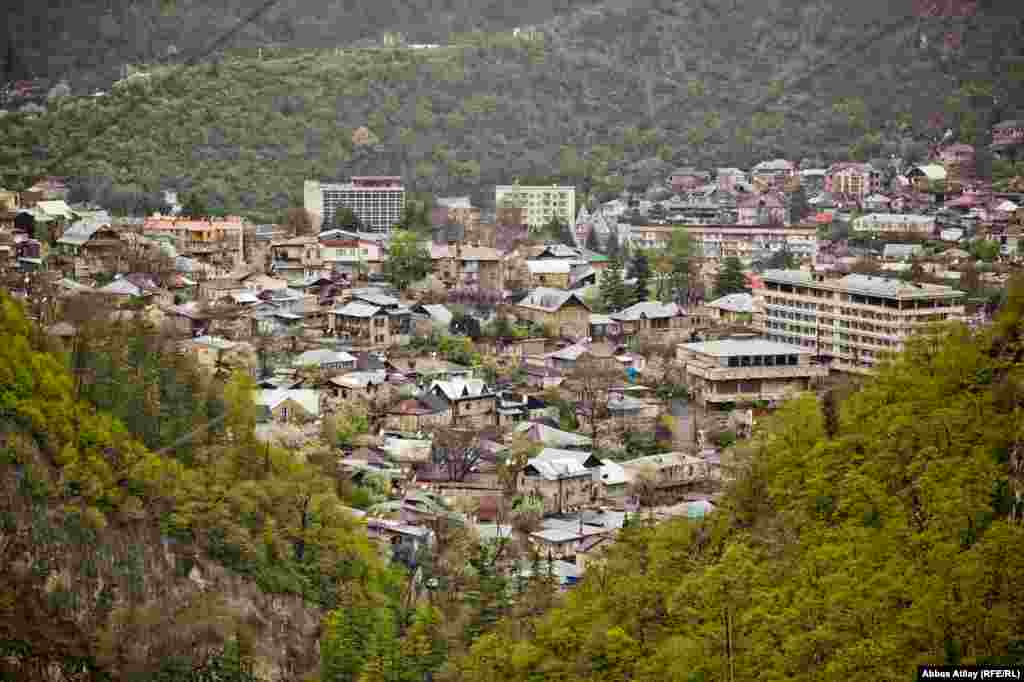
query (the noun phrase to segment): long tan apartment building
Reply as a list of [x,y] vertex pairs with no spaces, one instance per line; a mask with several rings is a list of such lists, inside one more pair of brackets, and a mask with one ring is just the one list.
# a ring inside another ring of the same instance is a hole
[[[818,253],[817,228],[812,226],[728,225],[687,225],[682,228],[692,237],[699,248],[697,253],[703,257],[716,259],[734,256],[746,263],[766,258],[772,253],[785,248],[799,258],[815,259]],[[672,233],[679,228],[674,226],[654,225],[650,226],[634,226],[630,228],[630,238],[632,246],[646,249],[666,247],[670,241]]]
[[908,283],[900,280],[857,274],[835,277],[822,273],[798,270],[769,270],[762,274],[763,287],[755,290],[759,305],[755,305],[754,325],[770,340],[808,348],[820,359],[830,362],[832,369],[866,374],[887,354],[901,351],[908,338],[931,325],[964,318],[963,292],[941,285]]

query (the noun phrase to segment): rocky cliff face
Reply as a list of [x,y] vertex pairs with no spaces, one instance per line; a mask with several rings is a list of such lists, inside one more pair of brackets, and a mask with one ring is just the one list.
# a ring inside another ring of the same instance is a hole
[[224,650],[225,644],[237,640],[244,651],[251,654],[251,669],[262,680],[299,680],[317,668],[320,612],[297,597],[266,594],[252,581],[200,556],[189,546],[162,535],[157,522],[145,513],[100,521],[69,507],[55,508],[39,493],[38,478],[45,469],[41,461],[39,468],[0,464],[0,603],[0,678],[7,672],[15,679],[65,680],[90,678],[83,671],[103,670],[121,673],[153,671],[153,665],[179,658],[191,665]]

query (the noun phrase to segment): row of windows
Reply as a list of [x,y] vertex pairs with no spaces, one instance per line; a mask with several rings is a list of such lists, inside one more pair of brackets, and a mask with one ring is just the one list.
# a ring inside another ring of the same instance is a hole
[[779,366],[796,366],[798,363],[798,355],[758,355],[756,356],[736,356],[728,358],[728,367],[732,368],[737,367],[760,367],[764,366],[768,367]]

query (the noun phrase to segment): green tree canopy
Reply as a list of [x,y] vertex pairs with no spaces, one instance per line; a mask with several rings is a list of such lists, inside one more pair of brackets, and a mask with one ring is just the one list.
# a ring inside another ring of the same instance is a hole
[[419,234],[410,231],[396,230],[392,235],[388,245],[388,255],[384,265],[384,273],[398,290],[404,290],[412,283],[420,280],[427,276],[431,270],[431,258],[426,246]]
[[731,256],[724,259],[720,266],[719,272],[716,278],[714,293],[716,297],[724,296],[733,293],[740,293],[748,290],[747,282],[742,263],[736,256]]

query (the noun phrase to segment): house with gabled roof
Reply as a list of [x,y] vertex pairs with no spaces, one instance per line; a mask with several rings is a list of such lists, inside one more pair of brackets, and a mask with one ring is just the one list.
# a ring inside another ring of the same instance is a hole
[[612,320],[618,323],[623,334],[629,335],[636,334],[670,332],[674,330],[681,330],[686,324],[686,318],[683,309],[676,303],[662,303],[658,301],[643,301],[635,304],[621,311],[608,315]]
[[341,306],[337,306],[328,313],[329,329],[338,336],[348,340],[357,348],[386,348],[392,345],[408,344],[411,328],[411,313],[408,307],[402,305],[398,300],[384,294],[370,293],[363,293]]
[[514,311],[517,317],[551,329],[558,335],[584,337],[589,330],[589,323],[591,311],[577,292],[541,287],[537,287],[515,304]]
[[541,500],[545,513],[564,513],[578,509],[591,501],[596,493],[595,474],[601,467],[601,460],[588,451],[564,450],[553,448],[545,448],[535,457],[530,459],[519,476],[518,489],[520,493]]
[[321,414],[321,399],[319,391],[312,389],[270,389],[257,392],[255,401],[258,421],[271,421],[281,423],[306,423],[318,419]]
[[451,424],[462,426],[482,426],[496,423],[497,394],[481,379],[454,378],[446,381],[433,381],[427,391],[442,399],[450,406],[452,414]]

